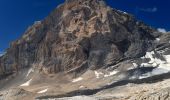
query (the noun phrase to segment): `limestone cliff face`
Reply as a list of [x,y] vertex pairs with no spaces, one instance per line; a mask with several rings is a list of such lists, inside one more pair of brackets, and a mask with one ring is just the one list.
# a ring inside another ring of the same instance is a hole
[[104,67],[108,67],[117,63],[123,60],[143,56],[148,49],[152,48],[152,43],[159,34],[157,31],[148,26],[143,23],[136,20],[133,16],[115,9],[108,7],[103,1],[99,0],[67,0],[66,2],[55,9],[50,15],[40,22],[36,22],[33,26],[29,27],[22,37],[16,41],[12,42],[10,48],[5,52],[7,52],[4,56],[0,58],[0,71],[1,75],[16,72],[22,68],[35,66],[34,67],[46,73],[69,72],[82,71],[89,68],[91,69],[95,69]]

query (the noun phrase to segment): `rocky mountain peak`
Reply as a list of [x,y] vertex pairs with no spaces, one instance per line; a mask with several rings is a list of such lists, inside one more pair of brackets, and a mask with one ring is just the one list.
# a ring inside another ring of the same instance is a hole
[[78,100],[80,99],[95,100],[101,99],[118,100],[143,100],[143,98],[148,100],[153,99],[169,99],[169,89],[170,85],[167,84],[170,80],[168,79],[170,75],[170,33],[161,33],[140,21],[136,20],[134,16],[122,11],[114,9],[108,6],[101,0],[66,0],[66,2],[60,5],[53,11],[42,21],[37,21],[25,31],[21,38],[12,42],[9,48],[2,55],[0,52],[0,99],[7,100],[35,100],[57,99],[61,97],[68,97],[61,100],[75,99]]
[[66,0],[66,2],[64,2],[69,4],[72,3],[76,3],[80,5],[90,5],[90,3],[93,4],[98,4],[98,6],[101,5],[105,4],[103,0]]
[[125,59],[129,59],[138,57],[143,56],[148,49],[152,47],[152,41],[158,36],[157,34],[158,32],[150,27],[141,22],[137,21],[133,16],[124,12],[108,7],[103,1],[99,0],[67,0],[66,2],[58,7],[48,16],[43,20],[39,21],[29,28],[24,34],[22,38],[17,40],[12,43],[6,54],[0,59],[1,63],[2,73],[5,73],[7,69],[10,72],[34,65],[38,69],[43,72],[48,73],[67,72],[86,71],[83,69],[96,69],[104,67],[108,67],[115,64],[120,62]]

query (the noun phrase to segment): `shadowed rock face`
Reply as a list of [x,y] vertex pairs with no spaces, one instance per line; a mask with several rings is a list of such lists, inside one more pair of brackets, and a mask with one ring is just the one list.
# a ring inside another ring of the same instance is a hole
[[103,67],[107,67],[115,64],[125,59],[140,57],[144,55],[147,50],[153,47],[152,42],[155,38],[159,36],[158,32],[141,22],[135,20],[133,16],[126,13],[111,8],[107,6],[103,1],[99,0],[67,0],[66,2],[58,7],[47,17],[43,20],[39,22],[34,22],[36,23],[27,29],[27,30],[21,38],[11,43],[10,48],[5,52],[7,52],[4,56],[0,57],[0,74],[2,75],[7,74],[18,71],[19,69],[33,66],[46,73],[69,72],[80,71],[84,70],[88,68],[93,69],[97,69]]

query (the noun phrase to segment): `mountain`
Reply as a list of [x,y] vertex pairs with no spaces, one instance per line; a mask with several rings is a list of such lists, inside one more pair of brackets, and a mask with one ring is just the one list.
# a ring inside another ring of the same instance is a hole
[[[16,99],[17,100],[21,99],[28,100],[37,98],[38,99],[45,99],[81,95],[89,95],[100,94],[100,92],[110,89],[116,86],[132,83],[137,84],[157,80],[161,80],[160,75],[168,73],[170,68],[168,68],[170,63],[169,57],[170,33],[162,33],[147,25],[140,21],[136,20],[134,16],[122,11],[114,9],[108,6],[101,0],[66,0],[65,3],[59,6],[53,11],[44,20],[35,22],[34,24],[27,29],[21,38],[11,43],[10,47],[6,51],[4,55],[0,57],[0,88],[2,92],[1,98],[4,98],[4,94],[6,100]],[[98,98],[90,98],[94,100]],[[106,91],[103,95],[108,93]],[[105,97],[109,97],[106,94]]]
[[40,69],[46,73],[55,73],[63,71],[67,72],[90,68],[95,69],[103,67],[107,67],[115,64],[123,60],[143,56],[149,47],[152,47],[152,41],[158,36],[156,33],[157,31],[134,19],[134,17],[123,12],[118,11],[107,6],[103,2],[99,0],[86,0],[88,1],[80,0],[68,0],[62,5],[61,5],[56,9],[46,18],[42,22],[37,22],[32,26],[24,33],[23,37],[13,42],[8,50],[6,55],[1,59],[1,63],[2,69],[8,69],[3,71],[3,73],[16,71],[22,68],[29,67],[34,63]]

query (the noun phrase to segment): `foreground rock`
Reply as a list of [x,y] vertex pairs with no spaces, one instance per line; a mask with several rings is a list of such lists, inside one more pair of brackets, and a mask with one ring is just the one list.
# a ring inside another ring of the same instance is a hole
[[170,100],[170,88],[166,88],[164,89],[160,89],[159,91],[155,91],[153,92],[149,91],[145,93],[142,93],[138,95],[131,98],[130,100]]
[[33,94],[29,92],[22,89],[17,88],[13,88],[7,91],[2,92],[0,96],[0,100],[27,100],[34,99],[32,98]]

